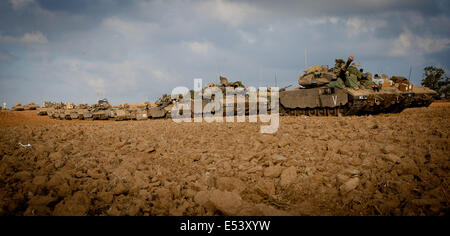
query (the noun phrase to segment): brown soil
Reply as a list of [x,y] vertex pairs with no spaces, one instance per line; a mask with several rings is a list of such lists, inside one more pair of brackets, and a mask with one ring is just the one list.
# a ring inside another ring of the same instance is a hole
[[[261,124],[247,123],[189,123],[177,124],[169,120],[130,121],[125,122],[77,121],[61,121],[37,116],[35,111],[13,112],[0,112],[0,215],[447,215],[449,211],[449,153],[450,103],[438,103],[426,108],[408,109],[399,114],[356,117],[281,117],[279,132],[274,135],[263,135],[258,132]],[[23,147],[18,143],[31,144],[31,147]]]

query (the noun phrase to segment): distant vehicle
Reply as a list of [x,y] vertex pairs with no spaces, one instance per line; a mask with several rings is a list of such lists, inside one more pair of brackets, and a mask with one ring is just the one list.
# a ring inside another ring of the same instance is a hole
[[98,100],[98,105],[109,105],[109,103],[107,99],[105,98]]

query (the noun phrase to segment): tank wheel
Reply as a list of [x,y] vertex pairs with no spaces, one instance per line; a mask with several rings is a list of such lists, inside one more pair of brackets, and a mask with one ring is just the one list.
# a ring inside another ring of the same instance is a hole
[[300,109],[302,108],[293,109],[285,108],[281,106],[280,107],[280,114],[284,116],[338,116],[351,114],[357,112],[355,111],[350,110],[348,106],[329,108],[306,108]]
[[327,108],[318,108],[317,112],[318,116],[327,116]]
[[339,108],[335,107],[336,108],[329,108],[328,113],[329,116],[338,116],[339,114]]

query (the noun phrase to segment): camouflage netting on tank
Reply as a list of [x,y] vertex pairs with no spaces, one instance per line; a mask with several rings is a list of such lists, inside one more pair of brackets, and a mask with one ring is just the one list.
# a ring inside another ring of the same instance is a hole
[[356,79],[361,79],[362,77],[362,72],[354,66],[350,66],[347,70],[348,71],[350,75],[354,75],[358,78]]
[[336,79],[338,80],[332,81],[326,86],[333,88],[338,88],[342,89],[346,86],[345,85],[344,81],[340,78]]
[[178,100],[179,99],[175,99],[171,98],[172,97],[166,94],[163,94],[161,98],[160,98],[154,103],[159,107],[164,108],[172,104]]
[[335,65],[333,68],[333,73],[337,74],[338,80],[330,82],[329,87],[340,88],[349,87],[355,89],[359,89],[363,87],[367,89],[372,89],[370,88],[376,89],[377,85],[372,80],[372,75],[369,73],[363,73],[363,70],[356,68],[360,66],[360,62],[355,62],[350,65],[353,60],[353,57],[349,57],[349,60],[345,61],[342,59],[335,59]]
[[410,84],[408,80],[404,77],[398,76],[392,76],[390,80],[394,82],[392,83],[399,83],[397,84],[404,83],[409,85]]
[[45,101],[47,102],[44,102],[44,108],[50,108],[61,109],[67,106],[62,102],[58,103],[52,102]]
[[227,78],[222,76],[220,76],[220,84],[209,83],[208,87],[233,87],[235,88],[240,87],[245,88],[245,87],[241,81],[229,82]]
[[359,89],[360,84],[359,84],[357,76],[353,74],[352,74],[348,76],[347,77],[345,81],[345,85],[348,87],[350,87],[354,89]]
[[362,85],[367,89],[374,88],[372,87],[376,86],[378,85],[374,82],[370,80],[366,80],[362,82]]
[[318,65],[314,65],[308,68],[309,69],[304,70],[305,74],[313,73],[318,72],[327,72],[328,70],[328,68],[327,67],[323,67]]

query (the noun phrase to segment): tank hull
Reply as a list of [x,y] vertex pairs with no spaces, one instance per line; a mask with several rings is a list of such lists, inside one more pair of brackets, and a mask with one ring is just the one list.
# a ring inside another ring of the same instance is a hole
[[407,91],[401,91],[394,87],[383,88],[377,91],[372,89],[332,88],[331,90],[326,86],[313,88],[297,89],[280,92],[280,113],[283,115],[314,115],[321,116],[358,115],[388,113],[398,113],[409,107],[424,107],[428,106],[432,103],[435,92],[429,89],[417,86]]

